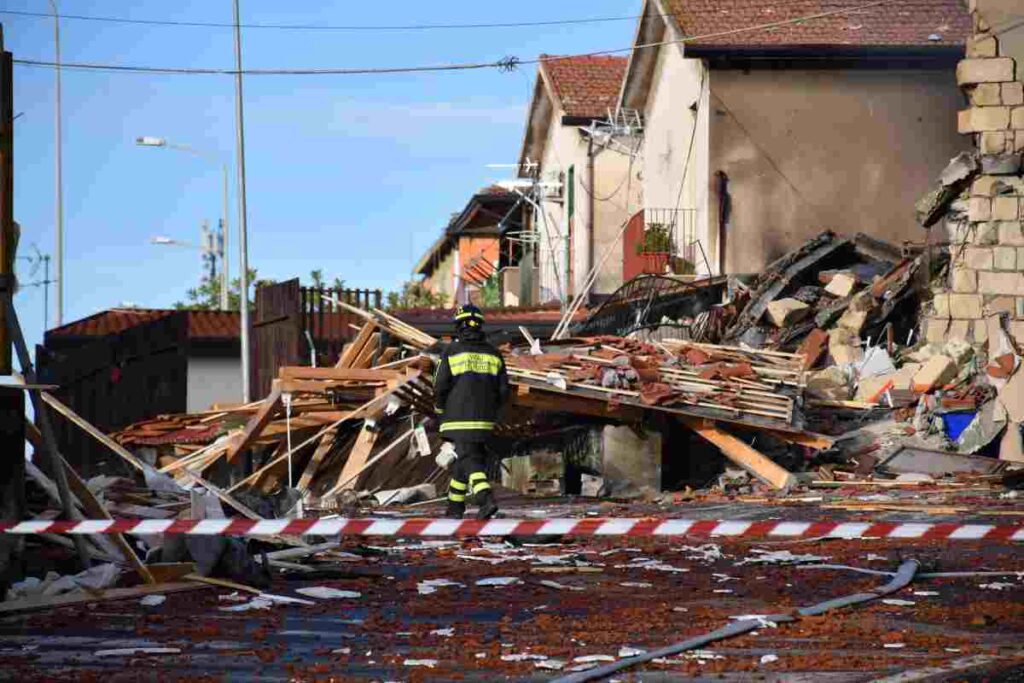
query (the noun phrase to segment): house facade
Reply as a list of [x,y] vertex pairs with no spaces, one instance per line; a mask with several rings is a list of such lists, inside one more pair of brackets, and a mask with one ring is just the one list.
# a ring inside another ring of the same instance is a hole
[[[674,251],[699,273],[751,273],[825,229],[851,233],[861,232],[893,242],[922,239],[911,207],[930,187],[935,170],[963,148],[954,124],[963,99],[955,89],[955,68],[972,25],[960,0],[910,0],[788,25],[786,20],[858,6],[856,0],[802,0],[764,5],[740,0],[646,0],[617,105],[623,110],[640,112],[644,128],[641,188],[643,211],[635,213],[622,250],[628,255],[653,227],[668,227]],[[745,31],[770,22],[775,28]]]
[[[471,197],[462,211],[454,215],[442,234],[421,258],[414,268],[414,274],[421,277],[422,284],[432,292],[444,296],[446,304],[481,303],[481,297],[496,296],[498,300],[485,302],[494,305],[518,305],[518,267],[519,253],[517,245],[505,237],[506,232],[514,232],[520,224],[519,198],[515,193],[493,186],[482,189]],[[515,301],[507,301],[504,292],[507,288]],[[482,294],[488,287],[494,288],[494,294]]]
[[601,134],[615,122],[616,103],[628,59],[621,57],[598,56],[562,57],[542,55],[528,116],[519,162],[520,179],[536,182],[530,193],[529,230],[534,243],[525,245],[530,256],[523,268],[533,268],[533,275],[522,280],[534,284],[533,302],[540,303],[570,300],[586,291],[589,272],[597,267],[596,279],[590,293],[609,294],[623,282],[621,229],[637,204],[639,168],[628,144],[617,141],[614,134]]

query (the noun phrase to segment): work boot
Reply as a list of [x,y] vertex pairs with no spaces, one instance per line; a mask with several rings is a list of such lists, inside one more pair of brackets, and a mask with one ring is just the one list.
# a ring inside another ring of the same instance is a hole
[[465,503],[448,501],[445,514],[445,518],[456,519],[462,519],[465,512]]
[[486,520],[491,518],[497,513],[499,509],[494,497],[492,490],[487,489],[477,495],[478,509],[476,517],[479,520]]

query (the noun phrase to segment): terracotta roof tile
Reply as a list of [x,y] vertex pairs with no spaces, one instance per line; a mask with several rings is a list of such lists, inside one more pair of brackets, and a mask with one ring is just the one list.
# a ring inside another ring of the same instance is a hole
[[[487,324],[510,323],[527,323],[558,322],[564,314],[558,306],[539,306],[537,307],[511,307],[482,309]],[[419,308],[400,311],[395,314],[398,318],[410,325],[450,323],[454,316],[454,309],[436,309]],[[588,310],[581,308],[573,318],[579,320],[585,318]]]
[[46,337],[100,337],[117,334],[131,328],[163,318],[178,314],[187,316],[189,338],[193,340],[229,340],[238,338],[240,333],[239,313],[235,312],[196,310],[183,311],[156,309],[109,309],[47,331]]
[[565,114],[569,116],[592,117],[604,117],[609,109],[615,108],[628,61],[627,57],[607,56],[578,56],[564,57],[541,55],[542,64],[563,107]]
[[[912,47],[964,45],[972,29],[970,18],[962,0],[899,0],[853,12],[774,28],[699,40],[691,44],[705,46],[764,47],[826,46],[891,47]],[[666,11],[675,16],[678,25],[684,35],[697,36],[829,12],[865,4],[864,0],[665,0]]]

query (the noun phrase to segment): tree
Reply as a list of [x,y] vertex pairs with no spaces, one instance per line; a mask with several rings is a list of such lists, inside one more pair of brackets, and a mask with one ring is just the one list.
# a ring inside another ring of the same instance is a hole
[[[215,280],[204,276],[198,286],[186,291],[186,301],[179,301],[174,304],[174,308],[180,310],[190,309],[195,310],[219,310],[221,297],[221,274]],[[228,300],[229,310],[234,311],[240,310],[240,291],[241,285],[239,277],[230,282]],[[258,280],[257,269],[249,269],[249,285],[253,290],[260,285],[273,284],[273,280]]]
[[[316,269],[310,271],[310,278],[312,282],[311,286],[314,288],[328,288],[323,278],[323,269]],[[340,278],[335,277],[330,287],[334,289],[345,289],[345,281]]]
[[414,280],[403,283],[400,290],[387,293],[387,308],[391,310],[417,308],[437,308],[444,307],[447,302],[445,295],[433,292],[419,281]]

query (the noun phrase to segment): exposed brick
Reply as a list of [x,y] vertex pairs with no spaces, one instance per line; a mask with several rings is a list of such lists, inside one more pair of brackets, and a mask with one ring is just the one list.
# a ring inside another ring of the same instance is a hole
[[1010,127],[1016,130],[1024,130],[1024,107],[1018,107],[1020,106],[1012,108],[1011,115]]
[[994,261],[994,266],[996,270],[1005,271],[1009,271],[1016,270],[1017,264],[1017,248],[1008,246],[998,246],[993,249]]
[[1001,99],[1003,104],[1010,105],[1019,105],[1024,104],[1024,83],[1020,82],[1012,82],[1001,84]]
[[999,235],[998,228],[999,224],[992,222],[974,223],[970,242],[975,245],[982,246],[987,246],[997,244]]
[[935,294],[933,297],[932,304],[936,317],[945,319],[949,317],[949,293],[940,292]]
[[1019,219],[1019,203],[1017,197],[1013,196],[998,196],[993,199],[992,212],[992,219],[1000,221],[1013,221]]
[[945,341],[947,330],[949,326],[949,320],[933,319],[926,320],[925,325],[925,340],[931,343],[942,343]]
[[988,332],[987,325],[979,323],[974,325],[973,334],[974,341],[978,343],[983,343],[987,341],[988,337]]
[[1018,297],[1016,300],[1016,310],[1013,317],[1024,319],[1024,297]]
[[[1013,132],[991,131],[981,133],[979,146],[982,154],[1001,154],[1007,151],[1007,146],[1008,136],[1012,136]],[[976,183],[984,178],[991,180],[995,179],[991,176],[984,176],[976,181]]]
[[969,58],[977,58],[996,57],[998,54],[998,46],[997,39],[992,36],[980,35],[972,37],[968,40],[966,50],[966,56]]
[[1001,83],[982,83],[971,89],[969,94],[971,103],[976,107],[985,106],[998,106],[1002,104]]
[[1011,321],[1008,327],[1008,331],[1018,345],[1019,346],[1024,345],[1024,321]]
[[978,282],[977,275],[977,271],[969,268],[955,267],[952,272],[952,288],[954,292],[961,293],[973,293],[977,292]]
[[1015,312],[1016,300],[1013,296],[998,295],[1000,296],[986,297],[985,309],[988,314],[1006,313],[1012,316]]
[[998,57],[996,58],[971,58],[962,60],[958,63],[956,71],[958,84],[963,85],[968,84],[992,82],[1004,82],[1013,81],[1015,77],[1015,63],[1013,59],[1008,57]]
[[947,341],[956,339],[959,340],[970,341],[971,335],[971,329],[972,323],[968,320],[953,320],[950,324],[947,333]]
[[[995,272],[981,271],[979,275],[979,291],[985,294],[1004,294],[1024,296],[1024,272]],[[953,303],[951,298],[951,308]]]
[[983,317],[982,302],[982,296],[975,294],[951,294],[949,298],[950,316],[955,319],[978,319]]
[[1024,246],[1024,231],[1022,231],[1022,225],[1020,221],[1005,221],[998,224],[998,242],[1003,245]]
[[965,249],[962,263],[968,268],[978,270],[991,270],[994,266],[993,250],[991,248],[973,247],[969,247]]
[[[1011,108],[1004,106],[989,106],[987,107],[974,107],[965,110],[961,110],[958,114],[958,131],[964,134],[988,131],[1004,130],[1010,127],[1011,119]],[[1020,126],[1013,126],[1017,128],[1024,128],[1024,123]]]
[[968,209],[968,217],[971,222],[991,221],[991,212],[992,200],[985,197],[971,197]]

